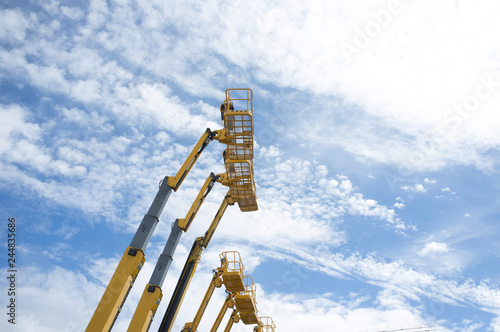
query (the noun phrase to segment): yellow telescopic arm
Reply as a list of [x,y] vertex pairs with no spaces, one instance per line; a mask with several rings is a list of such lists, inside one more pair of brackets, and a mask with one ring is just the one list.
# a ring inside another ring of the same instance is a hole
[[231,293],[229,294],[228,294],[224,303],[212,327],[210,331],[211,332],[216,332],[226,312],[229,308],[233,308],[235,304],[234,297],[235,293]]
[[179,188],[185,178],[203,151],[206,146],[214,139],[215,133],[208,128],[199,140],[188,157],[183,164],[177,173],[175,177],[168,177],[168,184],[175,192]]
[[131,332],[142,331],[146,331],[153,319],[159,304],[162,298],[162,292],[161,288],[164,280],[167,274],[182,233],[186,232],[208,194],[219,177],[211,173],[200,190],[198,195],[194,201],[185,219],[177,219],[173,225],[168,239],[163,251],[158,260],[149,282],[145,288],[127,331]]
[[131,247],[128,247],[121,259],[117,268],[114,273],[96,310],[90,322],[87,327],[86,332],[98,332],[109,331],[114,323],[124,301],[145,261],[144,254],[141,250],[137,250]]

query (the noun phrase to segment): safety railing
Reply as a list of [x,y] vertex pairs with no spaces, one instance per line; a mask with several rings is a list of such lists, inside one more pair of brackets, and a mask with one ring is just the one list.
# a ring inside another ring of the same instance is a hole
[[221,260],[221,266],[223,270],[223,272],[239,272],[242,276],[243,274],[244,266],[240,255],[238,251],[224,251],[226,252],[222,252],[219,256]]
[[227,251],[220,254],[221,262],[222,277],[223,283],[229,292],[239,292],[245,290],[244,278],[243,274],[244,266],[241,260],[239,252],[235,251]]
[[244,324],[258,324],[258,314],[256,298],[256,287],[251,276],[244,276],[244,284],[245,290],[238,293],[234,298],[237,309],[238,307],[239,314],[241,319]]
[[226,98],[224,102],[221,106],[221,117],[224,128],[224,137],[220,138],[220,142],[227,144],[228,148],[226,157],[230,159],[253,159],[253,134],[254,136],[253,121],[252,90],[248,89],[226,89]]
[[256,302],[256,286],[251,276],[244,276],[244,282],[245,290],[239,293],[238,295],[243,296],[249,296],[255,308]]
[[257,331],[262,332],[275,332],[275,330],[276,326],[271,317],[267,316],[263,316],[265,317],[260,317],[258,318],[259,322],[258,324],[260,329]]

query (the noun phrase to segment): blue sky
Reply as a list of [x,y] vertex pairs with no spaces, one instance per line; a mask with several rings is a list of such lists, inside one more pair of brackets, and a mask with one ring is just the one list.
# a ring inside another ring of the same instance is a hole
[[[219,130],[219,109],[226,88],[252,88],[254,95],[255,155],[254,164],[259,212],[244,213],[230,206],[201,261],[174,327],[178,330],[193,317],[223,250],[240,250],[246,271],[258,285],[257,298],[260,315],[272,316],[279,331],[376,331],[423,327],[445,331],[500,331],[499,217],[500,79],[499,51],[500,5],[495,1],[316,1],[140,1],[4,1],[0,6],[0,201],[3,220],[14,216],[18,224],[18,331],[80,331],[84,330],[120,258],[155,195],[160,179],[174,175],[206,127]],[[146,253],[147,260],[113,330],[125,331],[175,219],[184,216],[209,172],[223,173],[222,145],[213,141],[205,151],[178,192],[171,196]],[[205,232],[227,189],[217,184],[180,244],[163,288],[165,295],[150,331],[156,331],[193,240]],[[221,291],[216,293],[199,328],[205,330],[210,327],[226,295]],[[239,324],[232,331],[252,331],[252,327]],[[0,287],[7,289],[6,278],[1,278]],[[0,238],[5,243],[6,225]]]

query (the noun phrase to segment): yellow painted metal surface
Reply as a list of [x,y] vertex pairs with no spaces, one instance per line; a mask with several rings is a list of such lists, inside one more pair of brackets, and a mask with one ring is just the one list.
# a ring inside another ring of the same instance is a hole
[[253,125],[253,92],[249,89],[228,89],[226,92],[226,98],[224,102],[221,106],[221,114],[223,129],[216,132],[216,136],[214,138],[227,145],[223,155],[226,169],[226,173],[221,176],[220,182],[224,185],[229,186],[231,195],[238,204],[242,212],[248,212],[258,210],[253,169],[253,160],[254,156],[253,141],[254,130]]
[[226,169],[226,173],[222,174],[219,174],[219,181],[224,185],[229,186],[229,193],[233,199],[237,202],[241,211],[245,212],[258,210],[256,195],[256,191],[254,179],[253,162],[250,160],[226,160],[225,165]]
[[238,309],[241,320],[244,324],[257,324],[258,322],[257,312],[258,312],[256,305],[257,305],[256,298],[256,287],[251,276],[245,276],[244,278],[245,290],[240,292],[236,294],[234,298],[237,309]]
[[259,320],[257,328],[256,329],[255,328],[256,332],[275,332],[276,326],[271,317],[267,316],[263,316],[265,317],[259,317],[258,320]]
[[197,143],[177,173],[175,177],[168,177],[168,184],[175,192],[179,188],[185,178],[197,160],[205,146],[209,143],[212,138],[212,132],[207,129],[207,130],[202,136]]
[[244,290],[244,286],[241,274],[238,272],[225,272],[222,276],[224,285],[229,292],[239,292]]
[[[87,327],[86,332],[96,332],[109,331],[114,322],[119,311],[137,275],[145,262],[144,253],[140,250],[128,246],[118,265],[115,271]],[[135,253],[135,256],[129,255],[129,251]]]
[[245,324],[247,325],[250,324],[256,324],[258,323],[258,319],[257,314],[255,311],[250,311],[246,312],[240,311],[239,313],[241,321]]
[[235,251],[227,251],[220,254],[221,262],[221,267],[223,272],[222,277],[224,285],[229,292],[237,292],[244,291],[245,289],[243,272],[244,268],[239,252]]
[[205,199],[207,194],[208,194],[209,188],[214,182],[217,177],[212,173],[211,173],[205,181],[196,198],[190,208],[185,218],[178,220],[178,227],[182,229],[186,233],[191,223],[195,217],[198,211]]
[[[160,287],[148,284],[145,289],[138,304],[137,308],[134,314],[127,330],[129,332],[146,332],[155,314],[159,304],[163,296]],[[154,287],[154,292],[149,292],[148,289],[150,286]]]
[[215,288],[219,288],[224,284],[221,278],[222,272],[222,268],[218,267],[215,271],[214,269],[214,274],[211,282],[208,288],[200,306],[194,318],[193,322],[189,322],[184,325],[182,332],[188,332],[197,331],[198,326],[206,309],[215,289]]
[[256,305],[255,301],[250,294],[240,294],[243,292],[239,293],[235,296],[235,301],[237,306],[240,311],[245,312],[250,311],[255,312],[256,310]]
[[234,323],[238,323],[240,320],[239,314],[238,314],[237,310],[233,309],[233,311],[226,326],[224,330],[224,332],[229,332],[231,329]]
[[225,301],[210,331],[211,332],[216,332],[226,312],[229,308],[233,308],[235,304],[234,301],[234,297],[235,293],[229,293],[227,296]]

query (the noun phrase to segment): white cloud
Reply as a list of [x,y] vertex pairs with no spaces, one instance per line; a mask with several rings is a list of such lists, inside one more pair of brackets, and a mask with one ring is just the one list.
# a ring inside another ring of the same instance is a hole
[[[284,252],[279,252],[275,247],[260,251],[261,253],[277,259],[285,259],[290,262],[319,271],[336,278],[354,278],[369,281],[370,284],[390,289],[407,299],[416,301],[420,298],[425,297],[441,302],[453,305],[465,304],[494,314],[500,311],[500,291],[497,286],[486,280],[476,283],[471,280],[460,282],[453,278],[456,274],[456,269],[453,265],[445,268],[455,273],[446,273],[452,278],[438,277],[436,273],[426,272],[406,263],[401,260],[386,260],[374,255],[363,256],[359,254],[353,254],[348,257],[335,252],[330,252],[325,256],[325,248],[312,249],[299,246],[295,246]],[[432,257],[432,253],[437,254],[447,254],[448,248],[438,242],[437,245],[432,244],[428,246],[427,258]],[[445,259],[453,259],[452,256]],[[452,262],[448,264],[456,264]]]
[[405,207],[405,204],[403,203],[395,203],[393,206],[399,209],[401,209]]
[[496,317],[492,320],[490,325],[489,327],[489,331],[498,332],[500,331],[500,316],[499,316],[497,317]]
[[36,123],[32,123],[27,120],[29,113],[23,108],[17,105],[13,104],[11,105],[0,105],[0,116],[3,120],[0,125],[0,154],[8,153],[11,149],[12,150],[16,140],[21,137],[25,138],[29,141],[34,142],[40,138],[41,130],[40,126]]
[[448,187],[441,189],[441,192],[445,193],[449,193],[451,195],[456,195],[456,192],[453,191]]
[[426,325],[421,313],[406,306],[401,308],[375,308],[365,307],[356,303],[357,298],[347,299],[344,303],[340,303],[326,295],[320,295],[310,298],[302,298],[295,295],[275,294],[266,294],[266,299],[264,305],[269,313],[273,318],[277,325],[277,329],[291,331],[319,330],[327,326],[335,326],[335,330],[340,331],[358,331],[381,330],[393,329],[410,326],[424,326]]
[[259,154],[261,157],[272,158],[276,158],[280,156],[282,154],[279,148],[271,145],[272,146],[266,147],[265,146],[259,149]]
[[[372,15],[388,8],[386,1],[365,2],[357,1],[304,4],[293,0],[284,8],[270,2],[256,1],[241,7],[232,2],[218,9],[210,0],[195,9],[193,4],[182,2],[130,5],[122,2],[109,7],[105,1],[92,1],[87,11],[62,6],[56,1],[42,3],[46,12],[1,11],[0,37],[13,47],[0,50],[0,76],[16,78],[15,86],[35,88],[52,104],[63,103],[59,97],[73,101],[70,105],[51,107],[54,118],[16,105],[1,105],[0,144],[2,182],[23,185],[47,200],[100,216],[106,223],[133,230],[157,189],[157,180],[175,171],[205,127],[219,128],[217,104],[223,96],[222,85],[252,83],[263,98],[286,110],[286,118],[262,124],[271,130],[282,125],[288,135],[272,132],[273,140],[299,139],[304,146],[337,147],[353,155],[357,161],[395,164],[402,175],[418,170],[434,170],[451,165],[469,165],[483,169],[495,167],[497,160],[487,152],[498,150],[498,89],[496,64],[498,23],[494,19],[497,9],[486,2],[477,4],[470,1],[437,3],[430,1],[404,3],[401,13],[391,16],[389,23],[348,64],[339,47],[342,41],[352,42],[359,30],[378,20]],[[257,178],[260,212],[242,215],[234,206],[216,235],[252,245],[246,251],[254,269],[261,258],[250,254],[264,248],[278,257],[336,276],[352,277],[397,290],[379,295],[380,308],[365,308],[352,304],[352,312],[323,295],[317,300],[275,294],[289,313],[297,313],[297,324],[310,321],[304,312],[322,322],[328,317],[340,324],[372,324],[378,318],[420,322],[418,312],[405,305],[401,298],[435,297],[447,302],[476,306],[492,313],[500,310],[497,285],[441,279],[403,262],[355,254],[343,256],[331,250],[349,241],[341,222],[344,217],[361,216],[379,222],[382,227],[402,232],[415,229],[394,212],[406,206],[401,198],[392,207],[381,204],[378,197],[365,197],[348,176],[329,176],[327,165],[287,156],[288,150],[274,142],[262,142],[259,154],[273,159],[273,164],[260,163]],[[207,174],[220,163],[220,148],[211,144],[185,183],[181,191],[172,197],[165,219],[184,213]],[[431,242],[413,252],[427,258],[453,253],[446,242]],[[54,330],[39,314],[25,330]],[[210,217],[201,215],[192,232],[202,231]],[[426,193],[423,183],[403,187],[405,191]],[[278,93],[295,89],[301,104]],[[217,209],[219,197],[208,197],[204,207]],[[168,222],[159,226],[158,235],[168,234]],[[261,117],[281,117],[263,108]],[[61,272],[68,280],[81,277]],[[437,181],[426,178],[424,184],[433,184]],[[76,303],[60,301],[69,307]],[[267,86],[280,87],[268,92]],[[193,24],[184,24],[187,16]]]
[[437,254],[447,253],[449,250],[448,245],[445,243],[434,242],[430,242],[425,244],[424,248],[418,253],[421,256],[427,256]]
[[[218,73],[227,72],[230,82],[248,81],[252,77],[277,85],[328,94],[328,101],[341,95],[344,103],[334,103],[347,110],[354,103],[362,108],[353,127],[343,127],[331,122],[332,107],[314,107],[316,112],[298,113],[306,140],[316,140],[322,131],[329,137],[328,141],[359,157],[386,163],[394,163],[408,170],[436,169],[453,162],[484,168],[492,167],[496,161],[482,151],[498,148],[493,124],[498,122],[495,93],[499,89],[494,74],[499,70],[489,58],[497,53],[496,46],[488,41],[495,39],[498,23],[492,19],[483,19],[481,13],[498,11],[490,2],[473,6],[469,0],[456,6],[451,2],[437,4],[432,1],[401,3],[400,8],[360,52],[353,57],[352,64],[348,64],[339,47],[344,42],[350,42],[368,25],[376,26],[381,18],[380,13],[390,11],[386,1],[373,2],[368,5],[357,1],[332,4],[327,3],[305,6],[299,1],[291,2],[286,9],[258,0],[246,9],[235,5],[216,8],[213,3],[205,3],[201,11],[188,12],[194,25],[187,26],[180,23],[190,6],[173,5],[169,6],[144,4],[135,9],[123,3],[112,7],[95,0],[90,6],[85,26],[79,29],[78,44],[68,50],[55,34],[56,42],[51,45],[43,41],[35,43],[28,51],[40,49],[41,57],[36,65],[26,60],[27,48],[15,50],[2,56],[5,71],[19,72],[19,65],[29,76],[29,82],[90,102],[128,85],[138,65],[155,81],[173,80],[187,91],[200,96],[213,96],[221,92],[216,88],[223,79]],[[81,19],[79,9],[51,5],[46,9],[53,15],[60,12],[66,17]],[[113,61],[107,62],[93,49],[98,44],[104,51],[117,53],[120,65]],[[162,29],[181,31],[191,41],[187,43],[169,34],[162,33]],[[147,97],[168,106],[171,100],[146,93]],[[473,113],[466,110],[471,104],[474,97],[481,103]],[[54,30],[58,28],[40,20],[40,29]],[[453,111],[453,104],[465,104],[463,112]],[[260,37],[257,43],[248,38],[239,38],[251,35]],[[152,112],[163,122],[159,108]],[[326,121],[308,123],[312,113],[314,120],[322,119]],[[232,45],[231,52],[225,52],[225,45]],[[145,102],[146,109],[157,108]],[[67,73],[78,73],[74,80]],[[420,25],[423,19],[433,24]],[[236,64],[237,68],[228,69],[229,64]],[[463,19],[461,13],[467,13],[468,20]],[[447,61],[452,54],[456,61]],[[439,73],[429,81],[430,74]],[[211,24],[213,18],[221,24]],[[179,59],[191,59],[189,64]],[[26,15],[17,21],[28,20]],[[127,95],[116,93],[117,98]],[[333,108],[336,116],[340,109]]]
[[26,35],[26,30],[28,30],[31,25],[30,19],[24,16],[22,12],[16,9],[2,9],[0,12],[0,40],[18,42],[24,40]]
[[411,186],[406,185],[401,187],[404,191],[409,191],[419,193],[424,193],[428,190],[421,184],[413,184],[415,185]]
[[79,20],[84,17],[84,13],[80,8],[76,7],[60,6],[61,13],[71,19],[77,21],[75,20]]
[[[481,39],[470,33],[463,34],[449,29],[461,19],[459,13],[470,10],[471,2],[461,3],[457,8],[450,2],[438,5],[431,2],[405,3],[404,9],[357,58],[354,64],[348,65],[338,49],[340,43],[353,37],[361,26],[374,19],[369,12],[385,9],[386,2],[373,3],[373,7],[352,2],[334,5],[308,6],[302,16],[292,13],[275,16],[272,10],[260,11],[260,3],[255,5],[255,11],[273,13],[273,21],[261,15],[261,21],[273,22],[280,27],[279,33],[268,26],[270,38],[264,41],[261,48],[254,48],[245,58],[246,62],[252,62],[251,58],[259,59],[260,75],[266,81],[277,81],[288,86],[328,93],[334,91],[347,101],[345,110],[350,102],[360,105],[365,111],[355,126],[344,130],[331,121],[315,122],[309,126],[312,135],[320,129],[327,134],[316,141],[324,141],[323,137],[330,137],[328,142],[341,147],[356,155],[370,158],[380,162],[390,162],[414,169],[434,169],[444,166],[450,160],[466,164],[488,165],[488,157],[480,158],[475,161],[460,150],[476,151],[472,141],[489,146],[498,146],[493,134],[493,126],[484,118],[464,119],[461,123],[466,132],[467,140],[461,131],[446,130],[450,124],[444,115],[454,102],[465,103],[469,94],[473,94],[491,72],[499,69],[486,59],[496,53],[496,47],[487,42],[495,35],[497,22],[480,20],[479,12],[497,10],[489,3],[473,10],[474,15],[472,21],[479,20],[484,26]],[[491,92],[490,99],[482,105],[481,110],[490,120],[497,117],[493,111],[498,100]],[[325,112],[316,111],[316,116],[325,120],[338,109],[325,106]],[[257,33],[258,24],[238,27],[241,33],[252,31]],[[342,6],[342,14],[326,22],[326,13],[340,13],[336,6]],[[473,122],[483,122],[489,134],[481,133]],[[361,120],[372,118],[379,125],[364,126]],[[238,21],[244,11],[234,10],[231,20]],[[449,63],[450,52],[454,54],[460,53],[458,62]],[[466,43],[479,52],[460,52]],[[418,23],[423,19],[432,22],[432,30]],[[440,74],[438,79],[429,82],[428,77],[437,70]],[[396,127],[400,135],[383,135]],[[480,69],[471,67],[470,62],[485,64]],[[429,53],[420,46],[430,42]],[[306,120],[311,113],[308,109],[301,117]],[[311,72],[316,72],[314,80],[309,79]],[[472,23],[463,21],[464,29]],[[231,61],[235,56],[236,52],[231,52]],[[384,84],[380,84],[380,77],[384,77]],[[300,63],[308,63],[307,69]],[[445,132],[436,136],[434,132]],[[225,44],[230,43],[227,35]],[[451,12],[457,15],[443,15]],[[333,35],[327,31],[336,31]]]
[[[378,293],[376,300],[377,305],[369,307],[364,303],[371,300],[369,296],[361,297],[355,294],[345,298],[330,294],[320,294],[311,296],[283,293],[269,293],[259,285],[257,292],[259,314],[271,316],[279,329],[293,331],[313,329],[319,329],[323,326],[334,324],[339,331],[364,331],[368,329],[385,329],[412,326],[438,325],[424,319],[423,313],[412,307],[396,292],[385,290]],[[50,273],[33,267],[25,267],[20,284],[18,300],[23,302],[23,311],[19,311],[17,331],[76,331],[87,325],[110,277],[114,266],[119,262],[117,257],[102,264],[98,260],[90,263],[86,268],[89,272],[107,272],[98,276],[96,280],[91,280],[80,272],[73,272],[56,266]],[[210,270],[218,263],[218,256],[210,255],[214,257],[205,256],[199,266],[186,295],[174,327],[180,329],[185,322],[192,320],[201,300],[200,294],[204,294],[211,278]],[[116,322],[115,329],[124,331],[128,325],[154,264],[148,261],[142,270]],[[174,260],[171,271],[167,277],[163,288],[164,296],[152,325],[153,330],[158,327],[169,301],[177,277],[183,265],[182,260]],[[225,296],[223,289],[216,289],[199,328],[209,328],[218,312]],[[245,326],[241,324],[235,325],[238,331],[253,331],[253,326]],[[185,255],[187,248],[181,247],[178,254]]]
[[[101,288],[90,282],[80,273],[67,270],[57,266],[49,273],[33,267],[23,267],[23,272],[18,274],[18,293],[17,300],[20,305],[15,328],[19,331],[43,331],[47,332],[80,330],[82,326],[86,325],[87,316],[90,312],[86,302],[102,290]],[[11,330],[12,325],[6,330]]]

